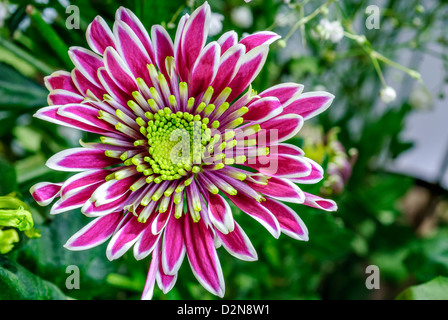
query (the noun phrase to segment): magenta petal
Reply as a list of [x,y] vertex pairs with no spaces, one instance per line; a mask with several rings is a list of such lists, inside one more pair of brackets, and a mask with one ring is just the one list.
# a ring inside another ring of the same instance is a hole
[[174,53],[176,68],[179,74],[180,80],[183,81],[187,81],[188,79],[188,70],[183,66],[185,65],[184,61],[184,57],[182,53],[182,41],[184,29],[185,25],[189,18],[189,14],[184,14],[181,18],[178,24],[178,26],[176,32],[174,43]]
[[104,66],[102,58],[98,55],[91,51],[80,47],[71,47],[68,53],[72,61],[77,69],[91,82],[99,86],[99,82],[97,76],[97,69]]
[[47,98],[47,101],[50,106],[53,105],[61,105],[73,103],[81,103],[84,99],[84,97],[78,93],[73,92],[62,89],[51,90]]
[[313,184],[317,183],[322,180],[324,176],[324,172],[322,168],[319,164],[312,160],[308,158],[304,158],[310,163],[311,167],[311,171],[309,175],[302,177],[297,178],[293,178],[290,180],[297,183],[308,184]]
[[187,214],[184,223],[184,236],[187,256],[194,275],[204,288],[214,294],[220,297],[224,297],[224,280],[222,271],[218,256],[215,248],[212,235],[202,219],[195,223],[192,219],[190,214]]
[[274,214],[278,221],[282,232],[291,237],[295,239],[299,240],[308,241],[308,231],[305,225],[298,215],[289,207],[280,202],[269,198],[261,204],[264,206],[271,212]]
[[133,249],[134,256],[137,260],[141,260],[148,256],[154,249],[159,243],[159,240],[163,234],[161,233],[154,235],[151,230],[151,226],[154,220],[156,214],[153,212],[145,223],[147,226],[140,236],[135,245]]
[[166,63],[166,57],[174,57],[174,46],[172,41],[168,33],[162,26],[158,25],[154,25],[151,30],[151,34],[156,56],[156,62],[160,72],[167,76]]
[[183,261],[185,255],[186,249],[182,230],[185,217],[183,214],[179,219],[173,218],[169,219],[168,223],[165,228],[165,232],[163,233],[162,256],[162,260],[161,258],[164,273],[168,275],[176,275]]
[[255,100],[248,105],[249,111],[243,115],[244,120],[249,121],[265,121],[270,119],[280,114],[283,110],[282,105],[279,100],[275,97],[267,97]]
[[126,8],[120,7],[116,13],[116,19],[124,22],[130,27],[146,50],[151,60],[151,61],[155,61],[154,49],[153,49],[151,40],[146,29],[141,22],[133,12]]
[[205,91],[212,83],[217,73],[218,69],[220,54],[220,48],[217,42],[211,42],[203,49],[196,62],[192,70],[191,79],[191,84],[189,87],[190,92],[189,95],[191,97],[197,97],[201,93]]
[[132,216],[119,230],[118,232],[114,234],[107,247],[106,252],[107,258],[112,261],[120,257],[129,250],[129,249],[137,240],[139,236],[144,229],[149,227],[149,224],[139,222],[135,216]]
[[122,216],[122,211],[118,212],[114,212],[102,217],[97,218],[88,224],[76,233],[68,240],[64,246],[65,247],[70,250],[84,250],[92,248],[101,244],[108,240],[112,235],[116,229],[120,221]]
[[226,250],[232,255],[239,259],[247,261],[254,261],[258,259],[257,253],[250,240],[241,227],[235,221],[235,227],[233,231],[226,234],[224,234],[217,230],[216,233],[221,242]]
[[282,37],[273,32],[269,31],[261,31],[263,32],[258,32],[245,37],[239,43],[245,45],[246,49],[247,53],[248,52],[260,46],[265,45],[269,45],[273,43],[275,41],[281,38]]
[[50,91],[58,89],[62,89],[71,92],[79,94],[79,93],[71,78],[71,73],[66,71],[55,71],[49,76],[44,77],[44,81],[46,88]]
[[300,95],[303,90],[304,86],[300,84],[292,83],[285,83],[276,85],[265,90],[258,95],[262,98],[265,97],[269,97],[269,96],[278,98],[278,99],[283,106],[288,103],[292,98],[293,100],[295,96]]
[[85,104],[67,104],[69,105],[62,106],[58,109],[57,114],[63,117],[72,119],[85,124],[89,126],[98,128],[105,131],[116,132],[116,130],[114,126],[98,118],[99,114],[97,109],[93,107],[89,106]]
[[214,97],[217,97],[222,91],[226,87],[227,87],[232,80],[239,69],[244,57],[245,51],[244,46],[240,45],[235,45],[230,48],[221,56],[217,73],[215,78],[211,86],[214,88]]
[[165,273],[163,269],[160,251],[160,247],[158,246],[154,249],[160,252],[157,253],[157,254],[159,258],[159,263],[156,278],[159,288],[161,288],[163,293],[165,294],[169,292],[173,287],[177,279],[177,273],[173,275],[169,275]]
[[235,195],[237,196],[232,196],[228,195],[228,197],[237,207],[250,216],[256,220],[261,224],[277,239],[280,235],[280,228],[277,220],[273,214],[254,199],[242,194]]
[[151,59],[148,54],[146,50],[141,43],[139,39],[132,30],[127,24],[123,22],[117,21],[114,25],[114,33],[117,40],[117,50],[126,63],[135,78],[139,77],[144,79],[147,84],[151,84],[147,68],[147,65],[152,63]]
[[147,278],[145,284],[142,294],[141,300],[148,300],[152,299],[155,281],[156,281],[156,277],[159,265],[159,250],[154,250],[152,257],[150,266],[148,272]]
[[236,32],[232,30],[233,31],[229,31],[221,35],[219,39],[217,41],[221,47],[221,55],[222,55],[230,48],[238,43],[238,36]]
[[50,214],[57,214],[82,207],[88,200],[92,194],[97,188],[101,186],[102,182],[98,182],[100,183],[93,184],[72,192],[64,197],[62,197],[53,205],[51,209]]
[[306,120],[315,116],[326,110],[331,104],[335,96],[326,92],[308,92],[300,95],[295,99],[290,102],[284,106],[283,114],[297,114],[302,116]]
[[71,149],[64,150],[56,154],[49,158],[46,164],[50,169],[61,171],[77,172],[92,169],[99,169],[107,167],[113,165],[121,163],[121,159],[116,159],[105,156],[104,151],[100,150],[81,148],[73,148]]
[[158,213],[159,214],[153,213],[157,215],[156,216],[151,226],[151,232],[156,235],[162,232],[166,226],[170,218],[170,217],[174,215],[174,212],[171,210],[174,210],[174,206],[170,206],[167,211]]
[[271,149],[275,149],[276,150],[271,150],[271,154],[275,152],[275,153],[280,154],[286,154],[294,156],[303,156],[305,155],[304,151],[295,145],[285,143],[281,143],[277,145],[276,146],[276,147]]
[[107,71],[111,77],[115,82],[124,92],[131,93],[134,91],[138,91],[138,87],[135,78],[129,68],[126,64],[122,59],[116,50],[109,46],[104,53],[104,63]]
[[103,96],[106,92],[103,88],[96,85],[89,81],[79,70],[75,69],[73,69],[72,74],[72,78],[75,85],[77,89],[83,96],[87,96],[91,97],[92,94],[100,100],[102,100]]
[[231,101],[240,95],[252,82],[258,75],[264,65],[267,57],[268,51],[268,46],[260,46],[245,54],[243,61],[237,73],[231,82],[228,86],[232,89],[232,93],[229,97],[228,101]]
[[210,219],[214,226],[224,234],[226,234],[234,230],[235,224],[230,206],[224,198],[218,194],[209,194],[209,199],[208,206]]
[[103,205],[97,206],[90,199],[86,201],[86,203],[82,206],[81,211],[83,213],[87,216],[92,217],[103,216],[112,212],[119,210],[123,210],[123,207],[129,204],[127,201],[132,200],[130,191],[119,198],[113,201]]
[[184,65],[182,67],[186,69],[188,74],[189,74],[199,55],[206,42],[211,13],[209,4],[206,1],[204,4],[195,10],[186,22],[183,33],[181,44],[182,55],[184,60]]
[[305,196],[305,200],[304,204],[308,206],[312,207],[326,211],[332,212],[337,210],[337,206],[335,202],[334,201],[329,199],[325,199],[315,195],[304,192]]
[[74,192],[89,185],[95,184],[99,182],[104,182],[105,177],[111,173],[111,170],[98,169],[96,170],[91,170],[82,172],[75,175],[66,180],[63,185],[61,189],[61,195],[62,197],[69,193]]
[[98,16],[89,24],[87,29],[86,34],[87,41],[91,49],[97,53],[101,55],[103,54],[105,50],[108,46],[115,47],[114,35],[105,21],[102,17]]
[[260,122],[261,131],[257,135],[258,145],[269,145],[288,140],[288,139],[292,138],[299,132],[303,125],[304,121],[302,117],[298,115],[292,114],[287,114],[285,115],[277,116],[261,123]]
[[95,126],[87,125],[88,124],[73,119],[69,117],[64,117],[58,114],[58,110],[62,107],[58,105],[56,106],[51,106],[42,108],[37,111],[34,117],[50,122],[60,125],[78,129],[89,132],[97,133],[103,135],[108,135],[109,132]]
[[129,189],[132,184],[138,179],[138,175],[133,175],[126,178],[119,180],[112,179],[103,183],[95,192],[91,197],[93,202],[94,200],[97,207],[114,201],[115,201],[126,193],[130,191]]
[[283,201],[295,203],[303,203],[305,198],[303,193],[300,188],[293,183],[286,179],[279,178],[275,177],[271,177],[268,181],[267,185],[258,184],[249,181],[245,182],[252,188],[256,191],[273,198]]
[[120,110],[125,111],[127,107],[127,102],[133,99],[132,95],[122,90],[116,83],[104,67],[99,69],[98,70],[98,77],[101,84],[110,96],[119,103],[118,104]]
[[281,177],[286,178],[297,178],[306,176],[310,174],[311,170],[311,165],[303,157],[299,157],[287,155],[272,154],[268,156],[260,156],[256,158],[257,163],[251,163],[252,158],[244,165],[257,169],[259,172],[269,176]]
[[54,199],[60,193],[61,187],[63,183],[62,183],[41,182],[34,185],[30,188],[30,192],[32,196],[37,203],[42,206],[45,206],[51,203]]

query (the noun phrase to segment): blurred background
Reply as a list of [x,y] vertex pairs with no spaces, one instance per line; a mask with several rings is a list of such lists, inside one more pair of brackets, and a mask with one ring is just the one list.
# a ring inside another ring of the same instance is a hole
[[[282,39],[273,44],[265,66],[252,86],[259,92],[275,84],[290,81],[305,84],[305,91],[325,90],[337,96],[329,110],[306,124],[300,134],[289,142],[302,146],[308,156],[322,164],[326,173],[324,181],[303,190],[336,200],[340,208],[335,214],[298,205],[293,207],[309,228],[310,241],[300,242],[283,235],[277,240],[253,219],[235,211],[236,218],[249,236],[258,253],[258,262],[246,262],[235,259],[222,249],[218,250],[226,284],[225,299],[448,299],[448,132],[447,128],[448,36],[446,32],[448,17],[448,1],[360,1],[254,0],[249,3],[239,0],[209,0],[213,13],[209,42],[217,39],[221,33],[234,29],[242,37],[255,31],[270,30],[282,35]],[[116,9],[122,5],[134,11],[148,29],[155,23],[165,26],[173,38],[179,18],[204,2],[202,1],[154,1],[144,0],[128,1],[64,0],[0,1],[0,299],[140,299],[150,260],[136,262],[131,252],[114,262],[106,260],[105,245],[83,252],[70,252],[62,244],[90,220],[76,210],[55,216],[49,216],[49,207],[39,207],[30,196],[28,188],[40,181],[60,182],[67,177],[65,173],[52,171],[45,167],[45,160],[62,149],[79,146],[79,139],[92,142],[96,137],[32,118],[36,110],[46,105],[47,91],[43,85],[43,77],[57,70],[71,70],[73,66],[67,54],[69,46],[87,47],[84,31],[96,15],[101,15],[112,26]],[[153,299],[217,299],[198,284],[191,272],[188,262],[184,261],[175,287],[166,296],[156,289]],[[79,289],[68,289],[67,284],[71,265],[78,266],[80,273]],[[24,218],[18,223],[6,221],[4,217],[12,213]]]

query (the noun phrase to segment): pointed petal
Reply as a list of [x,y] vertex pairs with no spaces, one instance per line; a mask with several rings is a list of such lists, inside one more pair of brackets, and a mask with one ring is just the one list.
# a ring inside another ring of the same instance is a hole
[[138,91],[138,87],[135,78],[129,68],[120,56],[116,50],[109,46],[104,53],[104,64],[107,71],[110,76],[115,82],[117,86],[121,88],[125,92],[130,93],[134,91]]
[[324,175],[324,171],[320,165],[314,161],[308,158],[304,158],[310,163],[311,167],[311,171],[309,175],[302,177],[297,178],[293,178],[290,180],[297,183],[306,184],[313,184],[317,183],[323,179]]
[[106,254],[107,258],[111,261],[116,259],[120,257],[129,250],[129,249],[137,240],[140,234],[144,229],[149,227],[146,223],[142,223],[137,220],[137,217],[133,216],[119,229],[119,231],[114,234],[108,245],[106,250]]
[[122,212],[114,212],[105,216],[97,218],[92,221],[76,233],[68,240],[64,246],[67,249],[76,251],[80,250],[84,250],[92,248],[101,244],[108,240],[112,235],[116,229],[122,217]]
[[104,66],[102,58],[98,55],[91,51],[80,47],[70,47],[68,54],[69,54],[70,58],[76,67],[88,80],[96,85],[100,85],[97,76],[97,69]]
[[299,115],[293,114],[284,114],[270,119],[264,122],[260,123],[261,131],[257,135],[258,145],[270,145],[278,142],[282,142],[287,140],[295,136],[299,132],[302,127],[304,122],[303,118]]
[[254,100],[248,105],[249,111],[243,115],[244,120],[249,121],[257,121],[262,122],[270,119],[280,114],[283,110],[282,104],[280,102],[276,97],[266,97],[260,99]]
[[73,103],[81,103],[84,99],[84,97],[77,92],[70,91],[62,89],[51,90],[47,98],[47,101],[50,106],[55,105],[61,105]]
[[247,261],[254,261],[258,259],[257,253],[250,240],[246,234],[240,226],[235,221],[235,227],[233,231],[226,234],[224,234],[217,230],[216,233],[218,237],[222,243],[224,248],[232,255],[239,259]]
[[299,114],[306,120],[315,116],[326,110],[331,104],[335,96],[326,92],[317,91],[315,92],[307,92],[300,95],[294,100],[285,105],[284,108],[283,114]]
[[236,32],[232,30],[232,31],[225,32],[225,33],[221,35],[221,36],[217,41],[221,47],[221,55],[222,55],[230,48],[238,43],[238,36]]
[[50,214],[54,215],[60,213],[65,212],[82,207],[88,200],[92,193],[100,186],[101,186],[102,182],[98,182],[100,183],[93,184],[85,187],[66,195],[66,196],[62,197],[55,202],[50,211]]
[[244,195],[239,194],[235,196],[227,196],[237,207],[250,216],[256,220],[261,224],[272,234],[274,238],[278,238],[280,235],[280,228],[277,220],[273,214],[259,203],[255,200]]
[[270,197],[283,201],[295,203],[304,203],[305,197],[301,189],[293,183],[286,179],[279,178],[275,177],[271,177],[268,181],[267,185],[258,184],[249,181],[245,182],[252,188],[258,192]]
[[62,183],[41,182],[34,185],[30,188],[30,192],[35,201],[41,206],[45,206],[49,204],[53,201],[55,197],[59,195],[61,189]]
[[105,156],[104,151],[100,150],[81,148],[73,148],[71,149],[64,150],[56,154],[49,158],[46,164],[50,169],[61,171],[77,172],[92,169],[99,169],[107,167],[112,165],[121,163],[121,159],[116,159]]
[[156,215],[154,211],[150,216],[146,223],[148,226],[141,234],[134,246],[133,250],[134,256],[136,260],[141,260],[147,257],[154,249],[159,243],[159,239],[162,237],[162,233],[157,234],[153,234],[150,227]]
[[163,234],[162,252],[162,256],[161,260],[164,273],[168,275],[176,275],[183,261],[185,254],[186,250],[183,232],[182,231],[185,215],[183,215],[177,219],[172,217],[165,228],[165,232]]
[[287,235],[295,239],[299,240],[308,241],[308,231],[305,225],[298,215],[289,207],[278,201],[273,199],[268,198],[261,204],[264,206],[271,212],[274,214],[278,221],[282,232]]
[[115,47],[115,41],[114,36],[112,32],[104,19],[100,16],[96,16],[95,18],[89,25],[86,32],[86,36],[87,42],[92,50],[98,54],[103,55],[104,51],[108,46]]
[[167,75],[166,64],[165,62],[167,57],[174,57],[174,46],[172,41],[166,29],[159,25],[154,25],[151,30],[151,34],[156,57],[156,62],[159,69],[162,74]]
[[160,248],[158,245],[155,250],[159,251],[157,254],[159,258],[159,263],[156,278],[159,288],[161,288],[163,293],[165,294],[169,292],[174,286],[176,282],[177,278],[177,273],[173,275],[169,275],[164,272],[162,265]]
[[305,200],[304,204],[308,206],[330,212],[338,210],[337,209],[337,205],[334,201],[329,199],[325,199],[315,195],[304,192],[305,196]]
[[235,224],[230,206],[224,198],[218,194],[210,194],[209,197],[208,207],[210,219],[213,224],[221,233],[226,234],[234,230]]
[[265,97],[275,97],[279,100],[282,105],[286,105],[295,97],[301,94],[303,90],[304,86],[303,85],[289,82],[290,83],[285,83],[273,86],[265,90],[258,95],[262,98]]
[[281,177],[286,178],[297,178],[306,176],[311,173],[311,164],[302,157],[298,157],[294,156],[274,154],[269,156],[260,156],[255,159],[258,163],[251,163],[252,158],[244,165],[257,169],[259,172],[269,176]]
[[64,197],[66,194],[78,191],[86,186],[92,185],[105,180],[106,176],[110,174],[113,171],[101,169],[91,170],[86,171],[76,174],[65,181],[61,189],[61,197]]
[[219,64],[220,54],[220,48],[217,42],[211,42],[202,50],[192,70],[191,79],[191,86],[189,86],[189,97],[197,97],[201,93],[205,91],[212,83],[217,73]]
[[83,104],[71,104],[62,106],[58,109],[57,114],[61,116],[66,118],[70,118],[81,123],[83,123],[90,127],[95,127],[105,131],[116,132],[116,130],[114,126],[98,118],[99,114],[97,109],[93,107]]
[[71,77],[71,73],[67,71],[55,71],[49,76],[44,77],[44,81],[46,88],[50,91],[58,89],[62,89],[68,91],[79,94],[73,82]]
[[154,286],[159,265],[159,250],[154,250],[152,257],[150,266],[148,272],[147,278],[145,284],[142,295],[141,300],[151,300],[153,295]]
[[212,235],[204,223],[203,219],[200,219],[197,223],[193,222],[190,214],[187,214],[184,223],[184,233],[187,257],[193,272],[193,273],[202,286],[207,290],[216,295],[222,297],[224,296],[224,280],[222,271],[218,256],[215,248]]
[[239,43],[245,45],[246,49],[247,53],[248,52],[260,46],[265,45],[269,45],[273,43],[275,41],[281,38],[282,37],[273,32],[269,31],[260,31],[262,32],[257,32],[248,36],[244,37]]

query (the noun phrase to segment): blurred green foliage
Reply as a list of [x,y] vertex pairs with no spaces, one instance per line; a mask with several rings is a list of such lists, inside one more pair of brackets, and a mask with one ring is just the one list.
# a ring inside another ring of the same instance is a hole
[[[346,38],[337,44],[312,37],[312,30],[323,16],[319,15],[309,21],[289,38],[284,49],[279,43],[272,45],[266,65],[252,86],[259,91],[284,81],[303,83],[307,92],[321,85],[336,96],[332,107],[308,126],[319,125],[326,132],[335,127],[340,127],[339,140],[346,149],[355,148],[359,154],[350,178],[342,193],[333,196],[339,207],[338,212],[330,214],[299,205],[293,207],[307,225],[310,236],[309,242],[299,242],[283,235],[276,241],[253,219],[241,213],[235,216],[258,251],[259,261],[250,263],[237,260],[222,249],[218,250],[225,278],[227,299],[393,299],[407,287],[428,282],[424,285],[408,288],[399,298],[414,299],[446,297],[447,280],[448,270],[448,234],[446,200],[447,192],[438,185],[421,185],[414,177],[395,174],[387,171],[384,160],[394,159],[413,146],[412,141],[403,141],[401,136],[406,118],[413,111],[406,97],[389,105],[381,113],[374,107],[380,103],[378,93],[382,85],[371,59],[357,42]],[[86,47],[85,31],[89,22],[98,14],[112,24],[116,8],[122,5],[134,11],[148,29],[155,23],[169,27],[191,9],[185,1],[115,1],[81,0],[73,1],[80,9],[80,29],[68,30],[64,23],[68,15],[59,1],[31,1],[17,0],[2,3],[14,6],[0,30],[0,195],[16,191],[31,208],[36,226],[42,233],[39,239],[23,238],[13,251],[0,257],[0,299],[139,299],[150,260],[136,262],[131,252],[115,262],[109,262],[105,255],[105,244],[85,252],[72,252],[62,247],[68,238],[89,221],[77,210],[54,216],[49,216],[49,208],[36,206],[29,193],[29,188],[38,181],[60,182],[67,177],[65,173],[51,171],[45,167],[45,161],[57,151],[78,145],[79,138],[89,141],[93,136],[64,129],[31,117],[37,109],[46,105],[47,91],[43,85],[43,77],[56,70],[73,68],[66,54],[67,48],[74,45]],[[367,1],[344,0],[330,4],[329,18],[341,21],[343,28],[349,31],[357,22],[359,33],[365,35],[373,49],[394,60],[401,48],[410,48],[418,53],[435,41],[447,48],[448,40],[446,33],[436,40],[430,35],[448,15],[447,1],[430,1],[429,7],[422,11],[420,1],[385,1],[381,11],[381,30],[367,30],[363,26]],[[302,15],[308,15],[325,1],[291,1],[292,7],[279,0],[255,0],[247,6],[242,0],[209,0],[212,10],[223,15],[223,32],[234,29],[240,34],[271,29],[285,36]],[[188,262],[184,261],[175,288],[165,296],[156,289],[154,299],[217,299],[199,285],[192,275]],[[254,21],[250,27],[241,29],[232,17],[233,9],[244,5],[251,10]],[[381,283],[380,290],[366,288],[366,267],[371,264],[379,266]],[[80,290],[68,290],[65,285],[68,265],[77,265],[80,269]],[[414,217],[407,205],[411,194],[428,202]],[[51,24],[44,21],[41,14],[48,6],[57,10],[57,16]],[[292,24],[277,23],[286,11],[294,16]],[[409,41],[399,42],[401,32],[411,32],[413,36]],[[318,194],[321,184],[303,190]],[[307,135],[290,140],[299,146]],[[403,81],[416,81],[405,73]],[[173,37],[175,28],[167,28]],[[204,1],[195,1],[195,7]]]

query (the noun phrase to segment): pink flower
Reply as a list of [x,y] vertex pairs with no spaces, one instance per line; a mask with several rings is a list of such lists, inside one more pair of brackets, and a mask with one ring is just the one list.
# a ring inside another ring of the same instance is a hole
[[48,159],[47,166],[55,170],[78,172],[63,183],[40,182],[29,190],[40,205],[47,205],[57,198],[51,209],[52,215],[81,207],[82,214],[95,218],[66,242],[65,247],[72,250],[89,249],[110,239],[106,254],[110,260],[117,259],[131,248],[137,260],[153,255],[142,299],[151,299],[155,282],[165,292],[169,291],[176,281],[179,269],[186,255],[196,279],[208,290],[222,298],[224,294],[224,280],[216,249],[220,245],[237,258],[250,261],[257,259],[257,254],[248,237],[233,217],[228,200],[260,223],[277,239],[282,233],[300,240],[308,240],[307,229],[298,215],[283,202],[299,203],[329,211],[336,210],[336,203],[304,192],[296,185],[314,183],[322,179],[323,172],[320,166],[304,156],[303,150],[283,142],[297,133],[305,121],[325,110],[332,103],[333,95],[323,92],[302,93],[303,85],[291,83],[277,85],[256,95],[250,87],[265,62],[269,47],[279,36],[271,32],[257,32],[238,42],[236,33],[231,31],[224,34],[216,41],[206,44],[211,9],[206,2],[189,16],[181,17],[174,42],[162,26],[154,25],[149,35],[135,15],[127,9],[119,7],[112,31],[100,16],[88,26],[87,41],[92,50],[76,47],[70,48],[69,54],[75,66],[71,72],[59,71],[47,77],[45,83],[50,92],[48,98],[49,106],[39,110],[35,115],[39,119],[101,135],[100,142],[82,143],[82,147],[65,150]]

